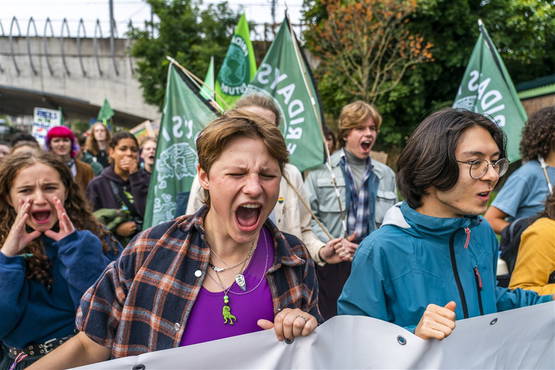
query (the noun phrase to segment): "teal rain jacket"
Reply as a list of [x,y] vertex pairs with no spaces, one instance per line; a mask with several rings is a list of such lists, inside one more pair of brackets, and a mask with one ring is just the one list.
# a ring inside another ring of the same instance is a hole
[[519,289],[510,290],[496,286],[496,272],[498,253],[498,243],[494,233],[485,219],[479,216],[456,218],[435,218],[418,213],[404,202],[391,208],[387,213],[382,227],[368,236],[361,244],[355,255],[350,276],[338,301],[338,314],[343,315],[364,315],[394,323],[413,332],[428,304],[445,305],[452,300],[456,302],[456,318],[461,319],[551,301],[551,296],[540,296],[534,292]]

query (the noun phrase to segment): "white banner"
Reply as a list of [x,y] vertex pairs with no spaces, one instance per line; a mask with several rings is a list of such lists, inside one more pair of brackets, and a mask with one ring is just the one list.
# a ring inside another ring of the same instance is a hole
[[344,316],[335,317],[322,325],[310,336],[298,338],[291,344],[276,341],[273,330],[265,331],[184,347],[149,353],[110,361],[79,368],[84,369],[111,369],[115,370],[144,369],[343,369],[411,369],[417,368],[434,369],[555,369],[555,301],[520,309],[457,321],[457,326],[452,335],[442,341],[421,339],[402,328],[390,323],[366,317]]

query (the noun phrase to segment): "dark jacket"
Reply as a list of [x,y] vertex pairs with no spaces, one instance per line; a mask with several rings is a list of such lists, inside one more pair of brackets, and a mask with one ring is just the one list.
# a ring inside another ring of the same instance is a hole
[[84,151],[84,153],[82,154],[92,157],[93,160],[98,163],[104,168],[110,166],[108,153],[107,152],[103,150],[99,150],[97,155],[96,155],[89,151]]
[[104,169],[101,174],[93,179],[87,187],[86,194],[94,211],[105,208],[112,209],[121,209],[124,204],[118,194],[114,193],[111,182],[122,188],[133,196],[134,206],[142,221],[144,216],[150,176],[146,171],[140,169],[135,173],[129,176],[128,181],[125,181],[114,172],[113,165]]

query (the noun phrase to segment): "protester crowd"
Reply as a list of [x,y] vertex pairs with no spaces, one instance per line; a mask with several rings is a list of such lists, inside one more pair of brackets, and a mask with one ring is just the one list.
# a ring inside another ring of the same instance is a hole
[[[500,128],[487,117],[465,110],[447,108],[427,116],[412,134],[393,169],[372,157],[383,119],[375,106],[359,100],[344,106],[338,119],[338,135],[324,127],[327,162],[304,174],[288,162],[288,152],[279,128],[282,115],[271,99],[259,94],[241,98],[234,108],[207,125],[197,138],[198,169],[187,203],[177,206],[188,211],[171,221],[143,230],[150,178],[155,168],[156,138],[138,139],[126,130],[113,133],[101,122],[93,124],[83,139],[63,125],[49,130],[42,148],[32,135],[18,134],[8,143],[0,143],[0,286],[4,294],[0,300],[0,369],[65,368],[148,352],[199,343],[272,328],[278,340],[292,341],[295,337],[310,335],[321,323],[337,315],[371,316],[403,327],[424,339],[441,340],[455,331],[456,320],[551,301],[555,290],[555,107],[545,108],[532,115],[523,129],[521,147],[522,165],[514,170],[506,159],[506,139]],[[509,289],[497,285],[499,245],[497,234],[501,234],[501,245],[511,252]],[[501,187],[497,185],[510,168],[512,172]]]

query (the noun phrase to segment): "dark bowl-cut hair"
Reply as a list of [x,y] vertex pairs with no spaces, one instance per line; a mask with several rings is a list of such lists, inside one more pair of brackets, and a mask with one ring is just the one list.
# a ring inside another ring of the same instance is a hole
[[397,162],[397,184],[400,192],[412,208],[419,208],[422,204],[422,196],[427,194],[426,189],[432,186],[441,191],[446,191],[452,188],[458,180],[459,174],[459,166],[456,160],[455,153],[460,136],[466,129],[477,126],[484,128],[488,131],[499,148],[501,158],[505,158],[505,136],[503,132],[494,122],[482,115],[467,110],[447,108],[432,114],[423,120],[410,137]]

